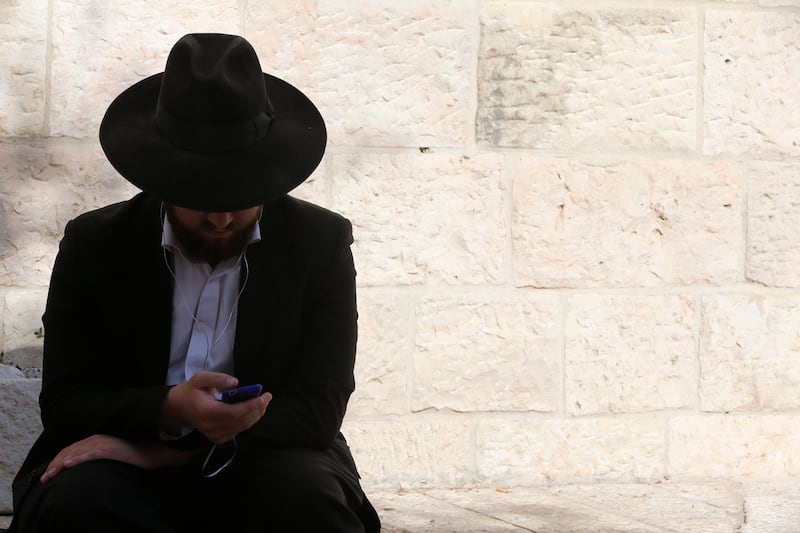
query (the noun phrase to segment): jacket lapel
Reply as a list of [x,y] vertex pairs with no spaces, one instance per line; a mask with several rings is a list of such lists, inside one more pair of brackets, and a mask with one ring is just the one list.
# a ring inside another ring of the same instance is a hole
[[260,225],[262,240],[249,246],[246,253],[247,265],[243,264],[242,281],[244,288],[238,306],[234,360],[235,374],[242,385],[258,382],[266,386],[281,373],[281,367],[285,363],[283,350],[284,326],[281,310],[285,302],[285,288],[291,281],[288,249],[290,243],[283,226],[283,216],[278,202],[266,207]]
[[150,383],[164,384],[170,357],[172,313],[173,279],[166,263],[171,260],[170,254],[165,254],[161,244],[161,202],[155,199],[150,199],[141,211],[140,217],[136,222],[138,243],[132,248],[140,251],[141,260],[137,262],[135,277],[141,280],[139,288],[142,308],[146,310],[141,316],[142,347],[147,346],[148,350],[141,355],[146,358],[140,366],[143,379]]

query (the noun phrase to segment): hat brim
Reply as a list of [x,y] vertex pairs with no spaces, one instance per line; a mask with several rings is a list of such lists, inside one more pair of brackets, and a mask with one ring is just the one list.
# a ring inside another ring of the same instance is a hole
[[156,123],[156,108],[163,72],[144,79],[125,90],[110,105],[101,123],[99,136],[102,148],[113,167],[126,179],[139,188],[171,204],[202,211],[225,212],[244,209],[265,203],[289,192],[305,180],[319,164],[324,153],[327,138],[324,120],[314,104],[299,90],[287,82],[268,74],[263,74],[269,98],[275,111],[269,132],[251,146],[240,150],[210,153],[193,152],[173,145],[159,133]]

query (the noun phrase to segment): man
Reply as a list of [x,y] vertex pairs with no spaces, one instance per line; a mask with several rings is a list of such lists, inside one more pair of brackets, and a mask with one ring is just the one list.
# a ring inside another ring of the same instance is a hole
[[[252,46],[239,36],[199,34],[181,37],[170,53],[164,73],[141,80],[118,96],[108,109],[100,127],[100,142],[113,167],[143,191],[132,199],[82,215],[67,225],[53,271],[45,314],[44,374],[40,403],[44,429],[14,481],[14,532],[197,532],[218,530],[291,532],[380,531],[378,517],[361,490],[355,465],[340,429],[353,381],[357,321],[351,223],[337,214],[286,195],[310,175],[323,156],[326,140],[324,121],[300,90],[262,71]],[[237,403],[218,401],[219,390],[261,384],[265,393]]]

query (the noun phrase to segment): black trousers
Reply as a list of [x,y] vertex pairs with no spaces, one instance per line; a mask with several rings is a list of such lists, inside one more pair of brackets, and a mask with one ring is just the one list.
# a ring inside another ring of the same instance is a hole
[[88,533],[182,533],[224,530],[250,533],[273,532],[363,532],[378,531],[380,527],[375,511],[359,489],[355,491],[351,480],[342,479],[324,452],[313,450],[285,450],[255,456],[239,453],[228,469],[211,479],[201,477],[199,465],[171,469],[147,470],[111,460],[92,461],[64,470],[46,484],[36,483],[15,513],[11,530],[20,533],[72,533],[76,531]]

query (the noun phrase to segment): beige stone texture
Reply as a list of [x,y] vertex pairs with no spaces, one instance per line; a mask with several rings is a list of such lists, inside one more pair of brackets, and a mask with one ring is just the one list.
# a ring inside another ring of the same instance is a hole
[[722,11],[710,10],[705,14],[704,99],[704,153],[709,154],[775,154],[800,155],[800,71],[797,67],[800,62],[800,13],[781,11]]
[[757,5],[763,7],[800,7],[800,0],[724,0],[729,3],[733,3]]
[[762,411],[800,408],[800,367],[789,362],[800,360],[800,334],[797,329],[800,322],[800,297],[795,295],[765,295],[761,294],[735,295],[707,295],[702,298],[702,322],[700,340],[700,355],[701,377],[700,384],[701,404],[703,411]]
[[437,493],[434,497],[422,492],[405,491],[370,493],[369,497],[381,516],[381,532],[386,533],[427,533],[456,531],[465,533],[470,532],[487,532],[496,533],[521,531],[516,527],[484,513],[477,512],[457,502],[452,503],[445,500]]
[[[4,349],[4,339],[5,335],[4,331],[5,317],[5,297],[7,290],[0,285],[0,353],[2,353]],[[1,377],[9,377],[7,376],[0,376]],[[2,362],[0,359],[0,365]]]
[[746,487],[745,511],[747,518],[747,522],[741,530],[741,533],[795,533],[800,522],[800,487],[797,479],[789,481],[753,484]]
[[50,112],[50,134],[57,136],[87,137],[96,140],[100,122],[108,106],[117,95],[131,85],[149,76],[163,71],[169,51],[177,40],[186,33],[205,32],[240,33],[240,14],[237,1],[201,2],[182,0],[166,2],[145,2],[129,0],[111,1],[53,0],[52,63],[52,104]]
[[650,9],[583,6],[561,6],[551,3],[525,2],[488,2],[481,13],[481,41],[479,53],[477,135],[479,142],[495,146],[591,151],[627,149],[693,150],[696,144],[697,16],[695,9]]
[[610,295],[588,294],[572,296],[568,299],[565,329],[565,383],[567,412],[574,414],[618,413],[652,411],[674,408],[692,407],[696,404],[697,370],[694,328],[695,305],[693,297],[684,295]]
[[800,201],[800,163],[756,162],[748,165],[748,195],[746,272],[748,280],[774,287],[800,287]]
[[0,514],[9,513],[12,509],[11,483],[23,461],[29,449],[41,431],[41,425],[39,417],[38,398],[41,387],[40,380],[28,379],[0,379],[0,441],[2,445],[0,449]]
[[432,408],[460,411],[557,411],[560,405],[562,384],[561,359],[561,305],[558,297],[551,294],[497,292],[493,294],[452,294],[424,297],[416,310],[416,325],[412,405],[415,412]]
[[[532,531],[544,533],[587,533],[652,532],[733,533],[743,522],[743,500],[741,488],[733,483],[718,482],[700,485],[656,483],[650,484],[587,484],[505,488],[497,490],[478,488],[457,491],[447,490],[426,490],[425,495],[498,520],[498,529],[488,529],[480,531],[506,531],[499,527],[503,523],[516,525],[515,531]],[[456,519],[466,520],[467,516],[461,515]],[[451,531],[466,531],[454,527]]]
[[5,309],[3,315],[3,350],[2,363],[15,366],[19,368],[40,368],[42,353],[42,337],[36,333],[42,326],[41,318],[44,311],[47,294],[46,289],[11,289],[5,291]]
[[500,487],[473,487],[458,489],[423,489],[408,491],[372,490],[369,494],[382,519],[383,531],[390,533],[425,533],[531,531],[539,533],[677,533],[732,533],[736,532],[763,533],[796,533],[797,515],[797,483],[744,485],[728,481],[707,480],[701,483],[680,483],[664,482],[628,484],[598,483],[571,485]]
[[346,418],[343,429],[364,482],[373,486],[410,487],[454,487],[467,483],[474,477],[471,449],[471,422],[462,417],[419,415],[380,420],[368,419]]
[[51,142],[42,144],[0,143],[0,172],[3,177],[0,181],[0,285],[23,286],[47,286],[52,265],[65,224],[81,212],[130,197],[137,190],[114,172],[97,144]]
[[423,0],[374,0],[367,2],[352,0],[322,0],[282,1],[252,0],[247,3],[246,35],[259,52],[263,66],[304,90],[318,106],[326,120],[331,144],[354,146],[463,146],[472,138],[474,57],[474,3],[457,0],[430,2]]
[[665,422],[654,416],[640,417],[552,418],[538,417],[527,418],[504,416],[479,421],[477,433],[477,468],[480,476],[497,484],[529,484],[547,482],[584,482],[650,480],[660,479],[665,470]]
[[38,134],[42,128],[45,111],[46,46],[47,26],[47,2],[35,1],[6,1],[0,3],[0,85],[0,136],[24,136]]
[[395,291],[360,289],[358,298],[359,320],[359,337],[355,371],[356,389],[351,398],[348,409],[348,415],[381,415],[409,413],[409,369],[411,345],[408,339],[411,335],[411,298],[406,293]]
[[54,257],[66,223],[82,212],[128,198],[137,192],[107,162],[97,141],[99,122],[112,99],[133,83],[163,70],[169,49],[186,32],[218,31],[247,35],[257,50],[264,70],[282,77],[308,94],[326,118],[329,141],[326,156],[311,177],[291,194],[342,213],[354,223],[360,331],[354,390],[343,427],[367,485],[397,495],[383,500],[387,532],[531,530],[556,532],[665,531],[769,533],[798,532],[800,447],[800,173],[800,0],[571,0],[404,0],[216,0],[210,1],[0,0],[0,515],[10,509],[10,479],[39,428],[37,398],[42,348],[39,329]]
[[670,421],[668,458],[670,475],[676,478],[716,478],[721,477],[744,480],[774,480],[800,476],[800,417],[792,414],[781,415],[755,414],[751,415],[695,415],[679,416]]
[[[652,525],[657,532],[676,531],[699,533],[731,533],[736,531],[744,520],[742,488],[736,483],[723,480],[700,483],[670,483],[663,480],[650,484],[592,485],[573,485],[550,489],[558,498],[623,517],[627,526],[632,527],[627,521]],[[621,531],[631,531],[623,527]]]
[[333,156],[332,174],[333,208],[352,218],[356,241],[354,249],[360,274],[359,283],[366,286],[425,284],[498,284],[506,280],[508,236],[505,181],[501,154],[483,154],[460,156],[442,153],[415,152],[342,154]]
[[651,286],[705,284],[720,285],[739,281],[742,275],[740,265],[743,242],[741,170],[733,163],[671,160],[646,161],[636,160],[589,163],[566,159],[522,156],[513,157],[510,173],[513,186],[513,215],[514,279],[518,286],[553,287],[647,287]]
[[438,493],[431,497],[426,492],[406,491],[396,492],[379,492],[370,494],[370,499],[375,506],[381,518],[381,532],[386,533],[432,533],[438,531],[483,531],[497,533],[508,531],[520,531],[515,526],[501,521],[486,513],[477,512],[457,502],[447,502]]

